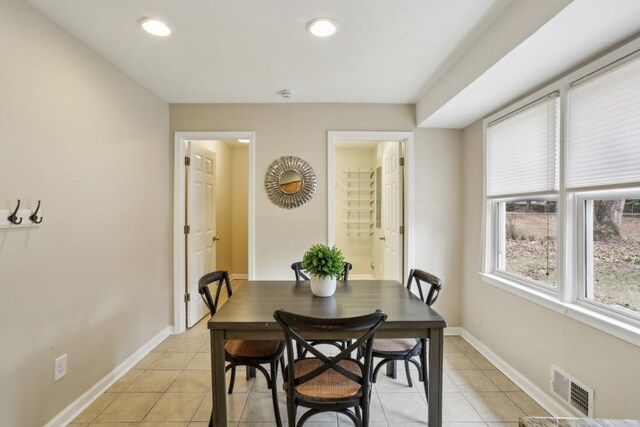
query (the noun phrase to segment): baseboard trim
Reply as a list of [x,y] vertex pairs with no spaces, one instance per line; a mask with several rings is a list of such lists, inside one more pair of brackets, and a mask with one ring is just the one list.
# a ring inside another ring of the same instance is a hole
[[49,421],[44,427],[59,427],[66,426],[110,387],[144,357],[167,337],[173,333],[173,326],[168,326],[162,330],[119,365],[100,380],[88,390]]
[[462,336],[462,332],[465,330],[461,327],[445,327],[444,331],[444,335],[447,336]]
[[554,417],[575,417],[576,415],[566,408],[549,394],[545,392],[523,375],[463,328],[457,328],[461,331],[459,335],[467,341],[507,377]]
[[230,280],[248,280],[248,274],[231,274],[230,276]]
[[354,280],[372,280],[375,278],[370,274],[350,274],[349,277],[349,279]]

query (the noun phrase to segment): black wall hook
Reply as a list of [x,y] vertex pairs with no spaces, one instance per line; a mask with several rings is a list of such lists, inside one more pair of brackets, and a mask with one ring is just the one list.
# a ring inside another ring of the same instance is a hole
[[39,199],[38,204],[36,209],[29,218],[33,223],[38,224],[42,223],[43,219],[42,217],[38,217],[38,213],[41,205],[41,201]]
[[20,205],[21,201],[19,199],[16,207],[12,214],[7,218],[9,222],[16,225],[21,224],[23,219],[22,217],[18,218],[17,215]]

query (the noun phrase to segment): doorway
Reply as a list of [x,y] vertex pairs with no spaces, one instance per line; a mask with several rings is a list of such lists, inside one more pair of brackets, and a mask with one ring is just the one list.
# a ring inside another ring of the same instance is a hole
[[382,279],[403,282],[413,261],[412,244],[412,199],[413,183],[412,174],[413,132],[329,132],[328,145],[328,244],[336,244],[342,251],[346,260],[354,264],[350,277],[356,279]]
[[252,278],[253,242],[253,217],[251,207],[254,191],[252,162],[254,150],[253,143],[255,138],[252,132],[177,132],[175,140],[176,160],[175,164],[174,257],[174,333],[179,333],[192,326],[209,313],[199,294],[197,283],[201,276],[216,269],[229,271],[232,281]]
[[201,298],[197,298],[198,292],[197,279],[208,272],[215,271],[217,263],[216,256],[216,250],[220,238],[217,233],[217,199],[216,176],[218,171],[215,144],[219,141],[194,140],[185,142],[188,155],[185,160],[186,175],[185,186],[185,198],[187,225],[185,230],[186,248],[185,261],[187,269],[185,291],[186,328],[190,328],[207,314],[207,308]]

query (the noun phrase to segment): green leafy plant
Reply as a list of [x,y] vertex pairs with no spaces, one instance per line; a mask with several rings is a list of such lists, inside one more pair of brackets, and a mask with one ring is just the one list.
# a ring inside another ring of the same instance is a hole
[[302,262],[302,267],[310,274],[323,278],[329,277],[338,278],[344,273],[344,258],[342,253],[336,246],[330,247],[323,244],[315,244],[305,253]]

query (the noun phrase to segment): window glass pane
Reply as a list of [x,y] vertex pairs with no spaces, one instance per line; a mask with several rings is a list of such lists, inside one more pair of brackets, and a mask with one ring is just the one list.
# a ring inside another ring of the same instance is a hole
[[620,200],[593,200],[592,233],[593,240],[592,257],[592,280],[587,284],[585,296],[598,302],[634,312],[640,312],[640,199],[624,199]]
[[504,203],[504,235],[504,261],[501,267],[506,271],[555,287],[557,283],[557,244],[556,235],[557,213],[557,201],[534,199],[526,199],[517,201]]

